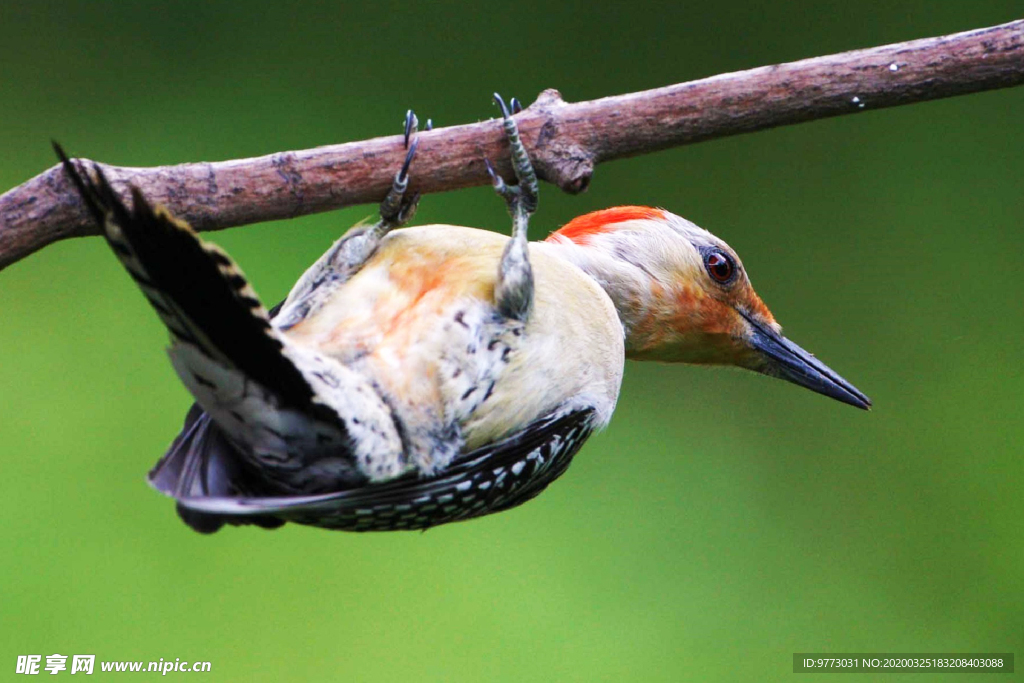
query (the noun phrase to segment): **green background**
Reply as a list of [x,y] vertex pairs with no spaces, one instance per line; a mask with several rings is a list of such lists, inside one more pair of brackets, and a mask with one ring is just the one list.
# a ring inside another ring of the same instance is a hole
[[[789,680],[794,652],[1024,651],[1024,487],[1021,347],[1024,329],[1021,227],[1024,205],[1024,88],[854,115],[706,143],[599,166],[588,194],[571,198],[546,185],[533,226],[536,238],[584,211],[625,203],[660,204],[725,238],[742,256],[756,287],[790,335],[874,398],[868,414],[785,383],[738,371],[629,363],[615,420],[586,446],[567,475],[537,500],[515,511],[421,533],[354,535],[291,526],[274,532],[231,528],[208,538],[189,531],[143,478],[179,427],[189,399],[164,357],[165,331],[103,243],[94,237],[54,245],[0,273],[0,674],[13,676],[17,654],[96,653],[98,660],[210,660],[209,680],[483,681],[592,680]],[[717,1],[674,3],[356,3],[5,3],[0,12],[0,189],[10,188],[52,165],[51,136],[75,154],[117,164],[152,165],[243,157],[396,133],[407,106],[445,126],[493,117],[492,90],[530,101],[545,87],[557,87],[569,102],[628,92],[751,67],[990,25],[1021,17],[1019,1],[780,3]],[[373,206],[214,234],[241,263],[265,299],[275,302],[332,240]],[[507,229],[505,209],[487,187],[426,197],[416,219]]]

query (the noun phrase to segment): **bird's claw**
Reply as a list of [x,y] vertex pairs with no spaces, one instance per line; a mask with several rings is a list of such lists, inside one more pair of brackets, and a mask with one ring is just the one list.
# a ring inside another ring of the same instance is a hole
[[512,165],[518,184],[510,187],[495,171],[489,160],[485,159],[485,163],[496,193],[506,201],[510,212],[514,215],[519,211],[524,211],[528,214],[536,210],[539,190],[537,177],[520,137],[517,125],[512,116],[522,111],[522,106],[516,97],[511,99],[511,110],[497,92],[493,96],[502,113],[504,130],[510,145]]
[[484,161],[486,168],[491,179],[494,190],[500,196],[509,204],[511,211],[512,203],[516,200],[519,195],[519,188],[516,186],[509,186],[499,174],[498,175],[493,166],[489,160],[485,158]]
[[[387,229],[398,227],[409,221],[415,213],[420,196],[419,192],[406,196],[411,164],[417,152],[420,140],[416,134],[418,130],[418,119],[411,108],[406,114],[404,126],[404,145],[407,151],[402,167],[396,174],[388,194],[380,206],[381,225]],[[432,130],[432,121],[428,119],[425,128],[426,132]]]

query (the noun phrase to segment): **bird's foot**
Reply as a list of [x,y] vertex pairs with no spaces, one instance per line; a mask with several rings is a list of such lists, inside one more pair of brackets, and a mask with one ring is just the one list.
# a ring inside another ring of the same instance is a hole
[[485,160],[496,193],[503,198],[513,219],[512,238],[505,247],[499,265],[498,280],[495,287],[495,300],[499,311],[508,318],[523,321],[529,316],[533,301],[534,282],[528,247],[528,228],[529,216],[536,210],[538,201],[538,180],[525,148],[521,141],[517,125],[512,117],[522,109],[516,99],[511,99],[511,112],[496,92],[494,98],[502,111],[505,134],[510,144],[512,166],[517,179],[517,185],[508,185],[495,171],[489,161]]
[[[414,112],[410,109],[406,113],[404,133],[404,142],[407,152],[403,165],[396,174],[388,194],[380,206],[380,221],[378,225],[385,231],[402,226],[412,218],[415,213],[420,196],[418,192],[407,196],[410,166],[419,146],[418,129],[418,120]],[[430,131],[432,127],[432,121],[428,119],[424,130]]]
[[511,214],[518,220],[520,216],[527,217],[535,211],[538,203],[539,183],[528,154],[520,138],[518,128],[513,116],[523,110],[516,97],[511,99],[511,111],[499,94],[495,92],[494,97],[502,112],[504,129],[510,145],[512,165],[518,184],[513,186],[507,184],[501,176],[497,174],[489,160],[485,159],[485,163],[496,193],[505,200]]

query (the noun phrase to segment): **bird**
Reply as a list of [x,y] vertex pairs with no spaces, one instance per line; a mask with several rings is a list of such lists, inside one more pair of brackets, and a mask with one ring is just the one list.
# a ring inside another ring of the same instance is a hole
[[868,410],[871,400],[786,336],[753,287],[739,256],[722,240],[669,210],[644,206],[619,206],[578,216],[541,241],[528,241],[528,221],[537,207],[538,180],[514,119],[522,105],[496,97],[517,183],[508,185],[485,159],[496,193],[504,199],[512,220],[511,237],[483,229],[443,224],[405,227],[420,198],[407,188],[419,141],[415,113],[407,113],[404,140],[406,155],[374,224],[350,228],[299,279],[283,302],[267,310],[236,263],[167,209],[149,202],[138,188],[129,185],[130,207],[112,187],[97,163],[89,170],[54,144],[65,171],[113,251],[169,330],[171,364],[194,398],[181,431],[148,476],[152,487],[174,499],[180,518],[195,531],[209,534],[228,524],[277,528],[288,522],[347,531],[419,530],[511,509],[535,497],[564,472],[589,436],[609,424],[618,399],[625,359],[741,367],[791,382],[856,407]]

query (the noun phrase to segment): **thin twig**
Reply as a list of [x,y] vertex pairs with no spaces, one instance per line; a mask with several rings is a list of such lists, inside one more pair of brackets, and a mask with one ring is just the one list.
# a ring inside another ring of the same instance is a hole
[[[1024,84],[1024,19],[998,26],[732,73],[657,89],[573,104],[564,103],[556,90],[547,90],[516,119],[540,177],[572,193],[585,190],[597,163],[714,138],[811,120]],[[247,159],[149,168],[102,166],[116,188],[131,183],[200,230],[212,230],[381,201],[405,153],[401,135]],[[0,196],[0,269],[57,240],[98,232],[58,165]],[[512,179],[499,120],[422,132],[411,189],[424,194],[490,183],[483,159],[495,161],[498,171]]]

